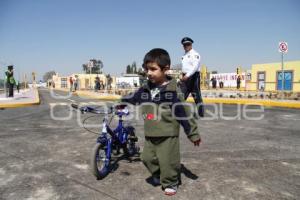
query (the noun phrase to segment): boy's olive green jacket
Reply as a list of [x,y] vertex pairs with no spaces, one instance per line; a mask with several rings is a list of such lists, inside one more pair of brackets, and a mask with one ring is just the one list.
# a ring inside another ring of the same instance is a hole
[[201,138],[200,137],[195,119],[189,108],[189,103],[185,103],[183,95],[181,91],[177,85],[177,83],[174,79],[170,79],[169,83],[152,99],[150,91],[151,89],[152,83],[150,82],[141,87],[138,91],[133,94],[123,97],[121,101],[141,106],[141,110],[144,121],[144,131],[146,137],[166,137],[179,136],[180,126],[182,125],[187,136],[191,141],[195,141]]

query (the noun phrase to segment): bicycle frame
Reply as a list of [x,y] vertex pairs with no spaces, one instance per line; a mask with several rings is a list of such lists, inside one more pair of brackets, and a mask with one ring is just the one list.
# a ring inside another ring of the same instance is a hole
[[[109,165],[110,160],[111,158],[111,154],[113,145],[115,145],[118,147],[120,147],[127,142],[128,134],[128,133],[123,124],[122,116],[125,115],[129,114],[130,113],[121,112],[117,112],[117,114],[119,118],[118,122],[118,126],[113,130],[109,127],[108,122],[108,117],[106,112],[103,121],[102,128],[102,132],[100,132],[98,137],[97,139],[97,143],[100,143],[106,146],[107,147],[106,152],[106,156],[105,165]],[[108,135],[109,133],[109,137]]]
[[[100,131],[95,145],[92,152],[91,164],[91,168],[93,173],[98,179],[102,179],[108,174],[110,169],[111,154],[115,149],[119,155],[119,149],[123,149],[123,153],[128,157],[134,156],[134,155],[139,153],[139,147],[135,144],[138,140],[135,134],[133,126],[124,126],[123,123],[122,116],[130,114],[128,110],[124,104],[118,105],[114,107],[110,107],[110,110],[102,111],[89,106],[80,107],[76,104],[71,104],[72,108],[79,109],[83,114],[87,112],[98,114],[104,114],[104,117],[102,125],[102,131]],[[108,114],[110,114],[113,113],[112,118],[116,115],[118,116],[118,123],[117,127],[113,130],[110,128],[108,120]],[[100,165],[100,170],[98,165],[98,164]]]

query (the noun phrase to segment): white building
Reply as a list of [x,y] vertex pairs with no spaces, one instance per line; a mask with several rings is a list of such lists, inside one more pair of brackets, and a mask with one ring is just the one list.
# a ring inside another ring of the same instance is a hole
[[139,75],[135,74],[124,74],[120,77],[116,77],[116,84],[117,88],[125,88],[140,87],[140,79]]
[[[210,80],[213,78],[211,77],[215,77],[217,81],[217,87],[219,87],[219,82],[221,82],[222,81],[224,85],[224,88],[236,88],[237,86],[237,77],[240,76],[241,80],[240,88],[241,87],[245,87],[246,77],[244,72],[239,75],[238,75],[235,73],[226,73],[210,74]],[[211,80],[210,82],[210,86],[212,86],[212,82]]]

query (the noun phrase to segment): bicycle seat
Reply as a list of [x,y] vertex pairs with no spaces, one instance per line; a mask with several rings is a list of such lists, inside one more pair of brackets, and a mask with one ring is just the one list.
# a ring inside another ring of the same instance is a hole
[[126,108],[128,106],[125,104],[119,104],[115,106],[116,111],[117,110],[121,110]]
[[120,105],[116,105],[115,108],[115,114],[120,115],[118,116],[127,115],[129,114],[129,110],[127,109],[127,105],[125,104],[118,104]]

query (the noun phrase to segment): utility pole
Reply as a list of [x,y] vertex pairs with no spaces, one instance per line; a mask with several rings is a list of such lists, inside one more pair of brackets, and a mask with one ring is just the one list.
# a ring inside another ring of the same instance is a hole
[[284,63],[283,61],[284,53],[287,53],[288,51],[288,46],[287,42],[283,41],[279,42],[279,52],[281,52],[281,75],[282,75],[281,79],[282,83],[281,81],[282,98],[284,97],[284,88],[285,90],[284,84],[285,86],[284,82],[285,78],[284,71]]
[[90,84],[89,85],[90,89],[92,89],[92,85],[91,76],[92,69],[94,64],[93,61],[90,60],[88,64],[90,75],[90,81],[89,79]]
[[[3,74],[3,89],[6,95],[6,80],[5,67],[4,67],[6,64],[6,62],[2,62],[0,59],[0,73],[1,73],[0,80],[2,77],[2,72]],[[2,67],[1,66],[3,66],[4,71],[2,71]]]
[[24,75],[24,87],[25,91],[27,87],[27,77],[25,73]]
[[283,56],[283,51],[281,54],[281,67],[282,81],[282,92],[284,92],[284,78],[285,80],[284,71]]

